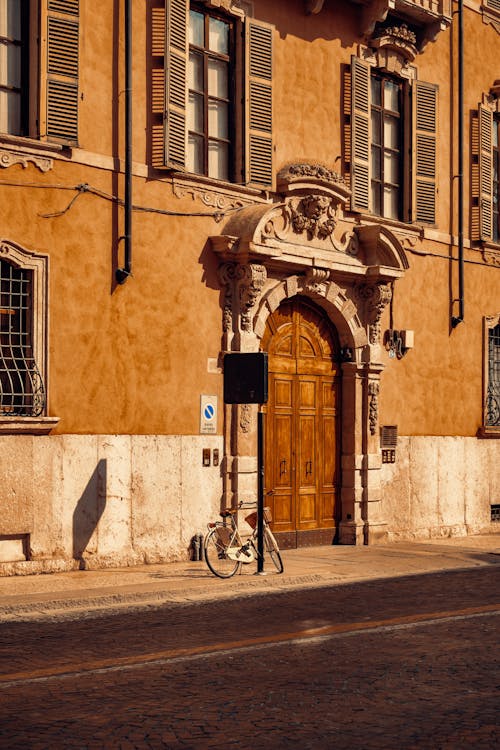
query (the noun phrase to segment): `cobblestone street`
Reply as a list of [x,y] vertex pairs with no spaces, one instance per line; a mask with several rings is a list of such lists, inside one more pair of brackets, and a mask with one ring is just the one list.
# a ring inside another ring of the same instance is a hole
[[70,748],[367,748],[430,748],[434,749],[497,748],[499,740],[498,699],[500,680],[498,653],[498,568],[494,567],[234,599],[230,601],[144,608],[111,615],[1,625],[2,695],[0,714],[0,747],[37,749]]

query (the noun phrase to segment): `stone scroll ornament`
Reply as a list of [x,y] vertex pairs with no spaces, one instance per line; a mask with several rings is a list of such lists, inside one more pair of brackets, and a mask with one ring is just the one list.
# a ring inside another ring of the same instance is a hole
[[223,330],[226,332],[231,331],[233,315],[232,311],[233,307],[233,293],[234,281],[237,275],[237,270],[238,264],[232,263],[224,263],[219,267],[218,272],[219,281],[224,289],[223,318]]
[[241,322],[242,330],[251,331],[252,325],[252,317],[251,312],[259,298],[267,278],[266,268],[258,264],[223,263],[219,268],[218,272],[219,280],[224,289],[223,318],[223,330],[226,332],[231,330],[233,322],[233,308],[235,300],[235,288],[239,288],[238,297],[240,305]]
[[252,317],[251,312],[255,305],[261,294],[267,278],[267,272],[265,266],[257,264],[238,265],[238,273],[240,292],[240,300],[241,326],[244,331],[252,331]]
[[381,333],[381,325],[380,325],[382,313],[386,305],[390,302],[392,295],[392,289],[390,285],[381,283],[372,285],[366,284],[360,285],[357,289],[358,296],[365,301],[369,326],[369,342],[374,345],[380,343]]
[[368,414],[370,433],[373,436],[376,432],[378,420],[378,399],[380,387],[378,382],[371,381],[368,385],[369,403],[369,416]]

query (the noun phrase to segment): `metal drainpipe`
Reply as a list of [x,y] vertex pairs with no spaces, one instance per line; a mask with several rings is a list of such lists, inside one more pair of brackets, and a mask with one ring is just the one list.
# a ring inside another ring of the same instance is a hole
[[458,191],[459,195],[458,214],[458,260],[459,264],[458,273],[459,309],[458,316],[453,316],[451,322],[453,328],[459,325],[464,319],[464,248],[463,225],[464,176],[463,174],[464,148],[463,141],[464,135],[463,130],[464,108],[464,78],[463,74],[464,62],[463,37],[463,0],[458,0],[458,120],[458,139],[459,143],[458,162]]
[[125,0],[125,185],[124,208],[124,236],[120,239],[124,239],[124,267],[116,269],[116,279],[119,284],[123,284],[131,274],[132,264],[132,0]]

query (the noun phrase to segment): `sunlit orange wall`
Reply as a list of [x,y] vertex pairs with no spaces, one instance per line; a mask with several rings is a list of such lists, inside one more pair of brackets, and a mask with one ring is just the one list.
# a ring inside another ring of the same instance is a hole
[[[123,195],[123,178],[114,171],[124,154],[123,8],[117,3],[82,3],[80,150],[74,153],[78,161],[55,157],[53,169],[43,175],[34,167],[13,166],[1,174],[4,181],[44,184],[48,189],[2,187],[1,236],[50,257],[49,354],[49,415],[60,416],[59,433],[137,433],[198,434],[200,394],[222,395],[222,375],[209,371],[208,361],[220,356],[222,332],[222,299],[216,272],[218,262],[207,246],[207,237],[225,232],[222,224],[209,217],[180,217],[135,212],[133,219],[133,276],[122,287],[113,283],[116,257],[122,258],[123,210],[104,198],[85,192],[58,218],[41,218],[41,214],[64,210],[75,193],[48,188],[86,183],[109,195]],[[450,298],[457,295],[456,270],[445,258],[409,256],[410,268],[394,288],[393,313],[395,327],[415,330],[415,347],[403,360],[390,360],[385,353],[380,400],[380,422],[398,425],[400,434],[474,434],[481,421],[483,343],[482,316],[500,312],[500,269],[492,266],[466,265],[466,322],[450,331]],[[305,16],[303,0],[272,2],[255,1],[255,16],[275,25],[274,126],[277,170],[290,162],[313,161],[342,172],[341,69],[358,50],[359,4],[329,2],[318,16]],[[423,243],[426,252],[449,256],[449,235],[457,232],[456,143],[456,97],[456,33],[447,30],[416,59],[419,79],[439,83],[439,179],[437,235]],[[148,170],[149,144],[147,27],[151,4],[134,2],[133,153],[134,168],[133,199],[135,204],[180,212],[210,211],[198,197],[175,198],[168,178]],[[469,114],[499,74],[500,36],[472,10],[466,10],[466,205],[469,201]],[[467,250],[467,259],[481,261],[480,252]],[[387,308],[382,321],[383,331],[390,324]],[[222,432],[222,408],[217,431]]]

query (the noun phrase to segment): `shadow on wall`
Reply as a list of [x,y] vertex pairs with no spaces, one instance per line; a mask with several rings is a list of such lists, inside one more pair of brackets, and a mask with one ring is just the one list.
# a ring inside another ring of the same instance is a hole
[[73,515],[73,558],[80,561],[80,568],[84,567],[83,555],[88,546],[91,539],[96,530],[105,508],[106,502],[107,470],[107,461],[103,458],[98,463],[87,484],[78,502]]

